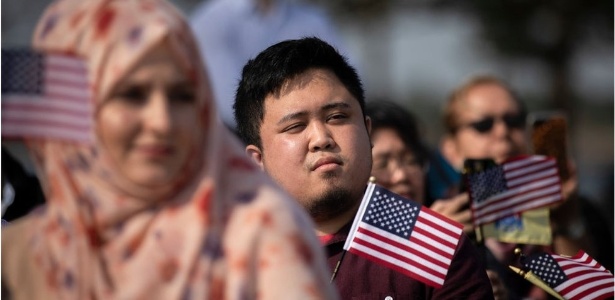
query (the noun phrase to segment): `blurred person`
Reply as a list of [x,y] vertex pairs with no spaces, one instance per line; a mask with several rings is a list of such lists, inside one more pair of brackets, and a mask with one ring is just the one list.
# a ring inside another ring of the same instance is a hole
[[210,76],[215,100],[220,111],[222,119],[230,128],[235,129],[236,125],[233,115],[233,103],[242,68],[248,60],[269,46],[283,40],[308,36],[316,36],[337,47],[343,46],[333,23],[324,10],[310,3],[293,0],[210,0],[201,2],[190,16],[191,25],[196,35],[204,60],[208,62],[207,67],[208,72],[215,75]]
[[398,104],[385,100],[379,99],[367,103],[365,113],[371,120],[372,127],[371,132],[373,166],[371,173],[375,178],[378,184],[400,195],[425,205],[425,178],[424,174],[429,167],[429,152],[421,139],[418,126],[414,116]]
[[[440,148],[441,160],[431,160],[437,164],[450,164],[430,168],[430,172],[452,169],[457,170],[455,176],[449,176],[446,181],[453,182],[454,186],[448,189],[449,195],[458,193],[461,183],[463,163],[465,159],[492,159],[499,164],[509,158],[529,153],[526,123],[527,112],[525,106],[506,83],[495,77],[487,75],[474,76],[454,90],[445,106],[443,118],[446,133],[441,142]],[[488,268],[497,271],[510,293],[510,299],[516,299],[527,297],[547,297],[542,291],[532,286],[510,271],[506,266],[515,264],[517,257],[514,253],[515,248],[522,247],[526,253],[540,250],[540,246],[511,244],[499,242],[491,237],[484,242],[487,248]],[[581,247],[595,257],[593,247],[586,234],[574,236],[560,233],[559,228],[569,228],[572,220],[580,220],[582,214],[578,211],[563,208],[565,204],[552,210],[551,225],[554,233],[551,251],[561,254],[574,255]],[[470,210],[468,205],[461,206],[443,201],[439,207],[432,206],[433,209],[460,222],[471,222],[471,219],[461,220],[455,217],[463,215],[463,211]],[[576,179],[573,175],[570,180],[561,183],[566,203],[575,197]],[[567,216],[563,217],[564,210]]]
[[[313,37],[280,42],[266,49],[244,67],[234,106],[239,134],[246,145],[246,152],[268,174],[292,195],[308,211],[315,223],[315,229],[328,254],[328,262],[332,271],[343,254],[343,246],[366,189],[372,166],[370,136],[371,121],[364,113],[365,102],[362,84],[355,70],[338,51],[322,40]],[[438,299],[442,298],[481,299],[493,299],[487,276],[475,250],[466,236],[462,234],[443,286],[437,289],[351,252],[346,253],[334,279],[343,299]]]
[[25,138],[39,171],[47,202],[46,206],[2,229],[2,296],[14,299],[335,299],[337,294],[329,283],[323,254],[311,229],[313,224],[298,205],[246,158],[240,144],[217,117],[207,77],[203,70],[196,43],[184,18],[173,5],[163,0],[62,0],[51,3],[39,21],[33,39],[33,47],[47,55],[62,53],[83,58],[88,70],[92,103],[82,101],[74,105],[92,106],[92,113],[83,116],[92,119],[91,127],[84,130],[92,142],[78,142],[50,137]]
[[[432,161],[433,168],[428,171],[432,174],[444,174],[444,180],[440,180],[441,177],[429,182],[430,186],[444,182],[452,186],[429,195],[433,198],[448,198],[460,193],[463,164],[466,159],[481,159],[488,158],[492,159],[497,163],[501,163],[511,157],[527,153],[527,136],[525,130],[525,120],[527,113],[525,107],[505,84],[495,77],[484,76],[471,79],[453,92],[445,106],[443,116],[445,134],[441,141],[440,150]],[[441,202],[435,210],[449,216],[457,215],[465,218],[451,218],[471,227],[471,219],[469,215],[459,213],[463,211],[469,211],[469,196],[462,204]]]
[[[417,120],[412,113],[396,103],[385,100],[379,99],[366,103],[366,114],[371,120],[371,133],[373,165],[371,173],[376,183],[398,194],[426,205],[426,173],[429,168],[430,152],[421,137]],[[488,271],[495,299],[507,299],[507,291],[499,279],[497,273]],[[463,193],[452,199],[437,200],[430,206],[435,207],[448,207],[447,203],[468,203],[468,193]],[[471,212],[463,209],[464,219],[471,219]],[[463,230],[469,233],[472,229],[471,224]]]
[[2,171],[1,185],[2,191],[2,220],[10,222],[24,216],[36,207],[44,203],[44,195],[37,177],[26,170],[20,161],[15,157],[3,146],[2,149],[2,163],[1,167]]

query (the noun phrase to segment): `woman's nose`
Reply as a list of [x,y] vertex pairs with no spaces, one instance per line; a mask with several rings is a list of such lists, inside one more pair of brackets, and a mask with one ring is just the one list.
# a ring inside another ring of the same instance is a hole
[[155,91],[151,93],[151,94],[144,109],[144,123],[146,128],[153,130],[160,133],[167,133],[170,129],[172,124],[172,119],[170,109],[169,102],[166,96],[163,92],[159,91]]
[[499,118],[494,121],[494,123],[492,131],[492,133],[497,135],[498,136],[505,136],[509,135],[511,131],[515,130],[515,128],[508,124],[506,122],[503,118]]
[[400,164],[398,163],[391,167],[391,182],[394,183],[406,182],[408,181],[410,177],[407,168],[405,168]]

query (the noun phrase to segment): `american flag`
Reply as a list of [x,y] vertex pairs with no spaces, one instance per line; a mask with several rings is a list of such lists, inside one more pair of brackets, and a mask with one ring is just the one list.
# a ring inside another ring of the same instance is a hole
[[474,225],[478,225],[492,222],[505,217],[563,201],[559,176],[555,159],[536,155],[523,157],[508,161],[499,166],[493,167],[480,172],[467,175]]
[[443,285],[452,259],[461,235],[463,226],[458,223],[448,219],[415,202],[402,197],[372,183],[369,183],[358,213],[354,220],[350,235],[345,244],[344,249],[390,268],[433,287],[439,288]]
[[2,137],[21,138],[27,137],[59,139],[80,142],[91,142],[92,115],[91,100],[86,66],[82,59],[70,56],[53,54],[44,54],[28,49],[2,49],[2,94],[1,107]]
[[563,297],[570,300],[585,299],[604,299],[614,296],[614,278],[612,274],[582,250],[580,250],[575,256],[571,257],[545,253],[536,254],[528,256],[524,261],[524,266]]

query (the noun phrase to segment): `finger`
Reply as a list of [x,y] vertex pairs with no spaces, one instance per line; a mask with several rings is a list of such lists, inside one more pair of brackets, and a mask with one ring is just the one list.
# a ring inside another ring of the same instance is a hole
[[454,197],[449,200],[452,204],[456,212],[457,211],[461,211],[463,207],[467,205],[469,202],[469,195],[466,191],[466,193],[462,193]]
[[456,216],[458,222],[466,224],[467,223],[471,223],[472,219],[472,213],[470,209],[466,209],[457,213]]
[[432,205],[430,208],[434,211],[439,213],[450,218],[450,216],[453,211],[451,208],[451,203],[448,202],[448,200],[436,200]]

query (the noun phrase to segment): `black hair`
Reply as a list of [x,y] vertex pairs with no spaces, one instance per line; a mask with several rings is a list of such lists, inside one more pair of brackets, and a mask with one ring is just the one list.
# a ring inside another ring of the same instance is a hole
[[248,62],[243,68],[242,75],[237,91],[233,108],[239,136],[245,144],[252,144],[261,148],[260,129],[264,116],[264,104],[266,96],[273,95],[277,97],[286,83],[291,80],[311,69],[320,68],[328,70],[334,73],[349,92],[357,99],[364,114],[365,106],[364,91],[359,77],[356,71],[338,51],[327,43],[315,37],[308,37],[300,39],[283,41],[269,47]]
[[389,128],[395,131],[402,140],[405,146],[411,149],[416,158],[422,166],[425,166],[429,160],[429,152],[421,138],[417,121],[412,113],[396,103],[386,100],[375,100],[367,102],[366,109],[366,114],[371,118],[372,132],[385,128]]

